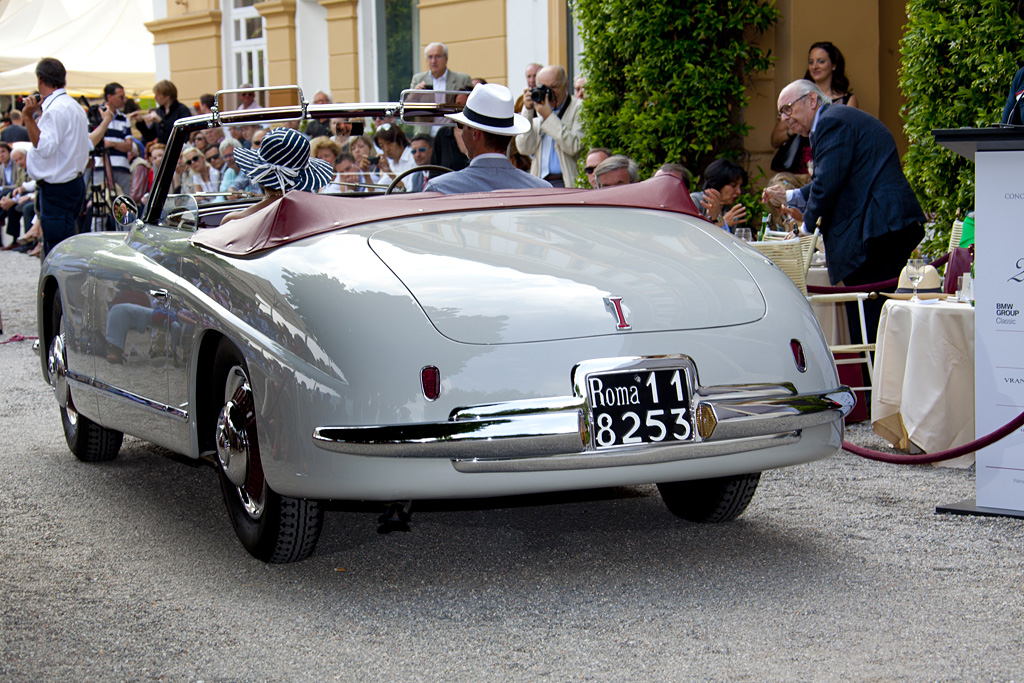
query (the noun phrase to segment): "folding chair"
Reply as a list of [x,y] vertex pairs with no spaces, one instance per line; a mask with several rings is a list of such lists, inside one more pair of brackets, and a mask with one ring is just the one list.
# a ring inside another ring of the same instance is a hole
[[871,388],[870,384],[873,371],[873,359],[872,355],[875,351],[875,344],[865,343],[868,338],[864,306],[864,301],[878,297],[876,292],[864,293],[860,292],[829,294],[807,294],[806,278],[820,239],[820,232],[817,228],[812,234],[801,236],[799,240],[755,242],[750,245],[774,263],[791,278],[810,303],[827,303],[838,305],[857,301],[858,315],[862,344],[838,344],[829,346],[834,358],[836,365],[863,364],[867,367],[867,386],[851,387],[856,391],[870,392]]

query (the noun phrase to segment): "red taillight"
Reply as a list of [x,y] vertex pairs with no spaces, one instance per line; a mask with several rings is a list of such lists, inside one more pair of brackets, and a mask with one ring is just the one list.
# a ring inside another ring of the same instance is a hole
[[802,373],[806,371],[806,361],[801,342],[795,339],[791,339],[790,343],[791,351],[793,355],[795,364],[798,371]]
[[440,373],[438,368],[434,366],[426,366],[421,371],[421,383],[424,395],[429,400],[434,400],[438,398],[440,391]]

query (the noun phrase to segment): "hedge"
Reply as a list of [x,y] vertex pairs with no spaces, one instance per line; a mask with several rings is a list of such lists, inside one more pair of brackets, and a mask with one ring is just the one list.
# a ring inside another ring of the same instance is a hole
[[607,147],[628,155],[637,162],[645,178],[666,162],[683,163],[696,177],[710,161],[723,155],[742,162],[744,139],[749,129],[742,116],[748,101],[745,91],[750,74],[767,70],[772,60],[769,53],[751,44],[749,37],[770,27],[779,17],[773,1],[745,0],[648,0],[640,4],[632,0],[573,0],[574,13],[585,49],[581,62],[588,81],[583,114],[587,147]]
[[957,214],[974,208],[974,164],[936,144],[931,131],[937,128],[984,127],[999,121],[1013,75],[1024,63],[1024,23],[1016,0],[910,0],[907,4],[908,23],[901,45],[900,87],[908,102],[901,110],[910,147],[903,160],[905,173],[926,213],[935,215],[936,229],[922,247],[924,253],[935,256],[945,253],[952,222]]

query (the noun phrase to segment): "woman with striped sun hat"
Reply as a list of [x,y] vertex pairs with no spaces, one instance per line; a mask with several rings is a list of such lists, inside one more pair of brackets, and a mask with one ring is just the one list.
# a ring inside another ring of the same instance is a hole
[[330,182],[334,174],[334,168],[324,160],[311,158],[309,141],[300,133],[294,129],[282,127],[271,130],[264,136],[258,149],[236,148],[234,154],[236,163],[242,173],[262,188],[266,196],[263,200],[243,210],[227,214],[220,224],[251,214],[269,205],[291,190],[315,192]]

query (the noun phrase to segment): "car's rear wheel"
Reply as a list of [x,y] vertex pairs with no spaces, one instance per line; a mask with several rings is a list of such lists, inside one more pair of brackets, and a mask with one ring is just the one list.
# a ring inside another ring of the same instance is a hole
[[733,520],[743,513],[749,504],[758,486],[761,473],[752,473],[719,478],[663,483],[658,483],[658,489],[668,509],[675,515],[692,522],[709,523],[727,522]]
[[247,370],[240,352],[228,340],[222,340],[218,347],[214,364],[214,386],[223,388],[223,397],[216,421],[215,436],[220,484],[232,526],[244,547],[256,558],[269,563],[285,563],[303,560],[314,551],[323,524],[323,511],[318,501],[292,498],[277,494],[266,484],[259,452],[256,410]]
[[113,460],[119,451],[123,440],[122,432],[103,427],[80,415],[75,408],[68,384],[67,374],[66,336],[60,292],[55,292],[51,315],[53,335],[48,349],[47,364],[49,379],[58,401],[65,438],[70,450],[79,460],[87,462],[100,462]]

